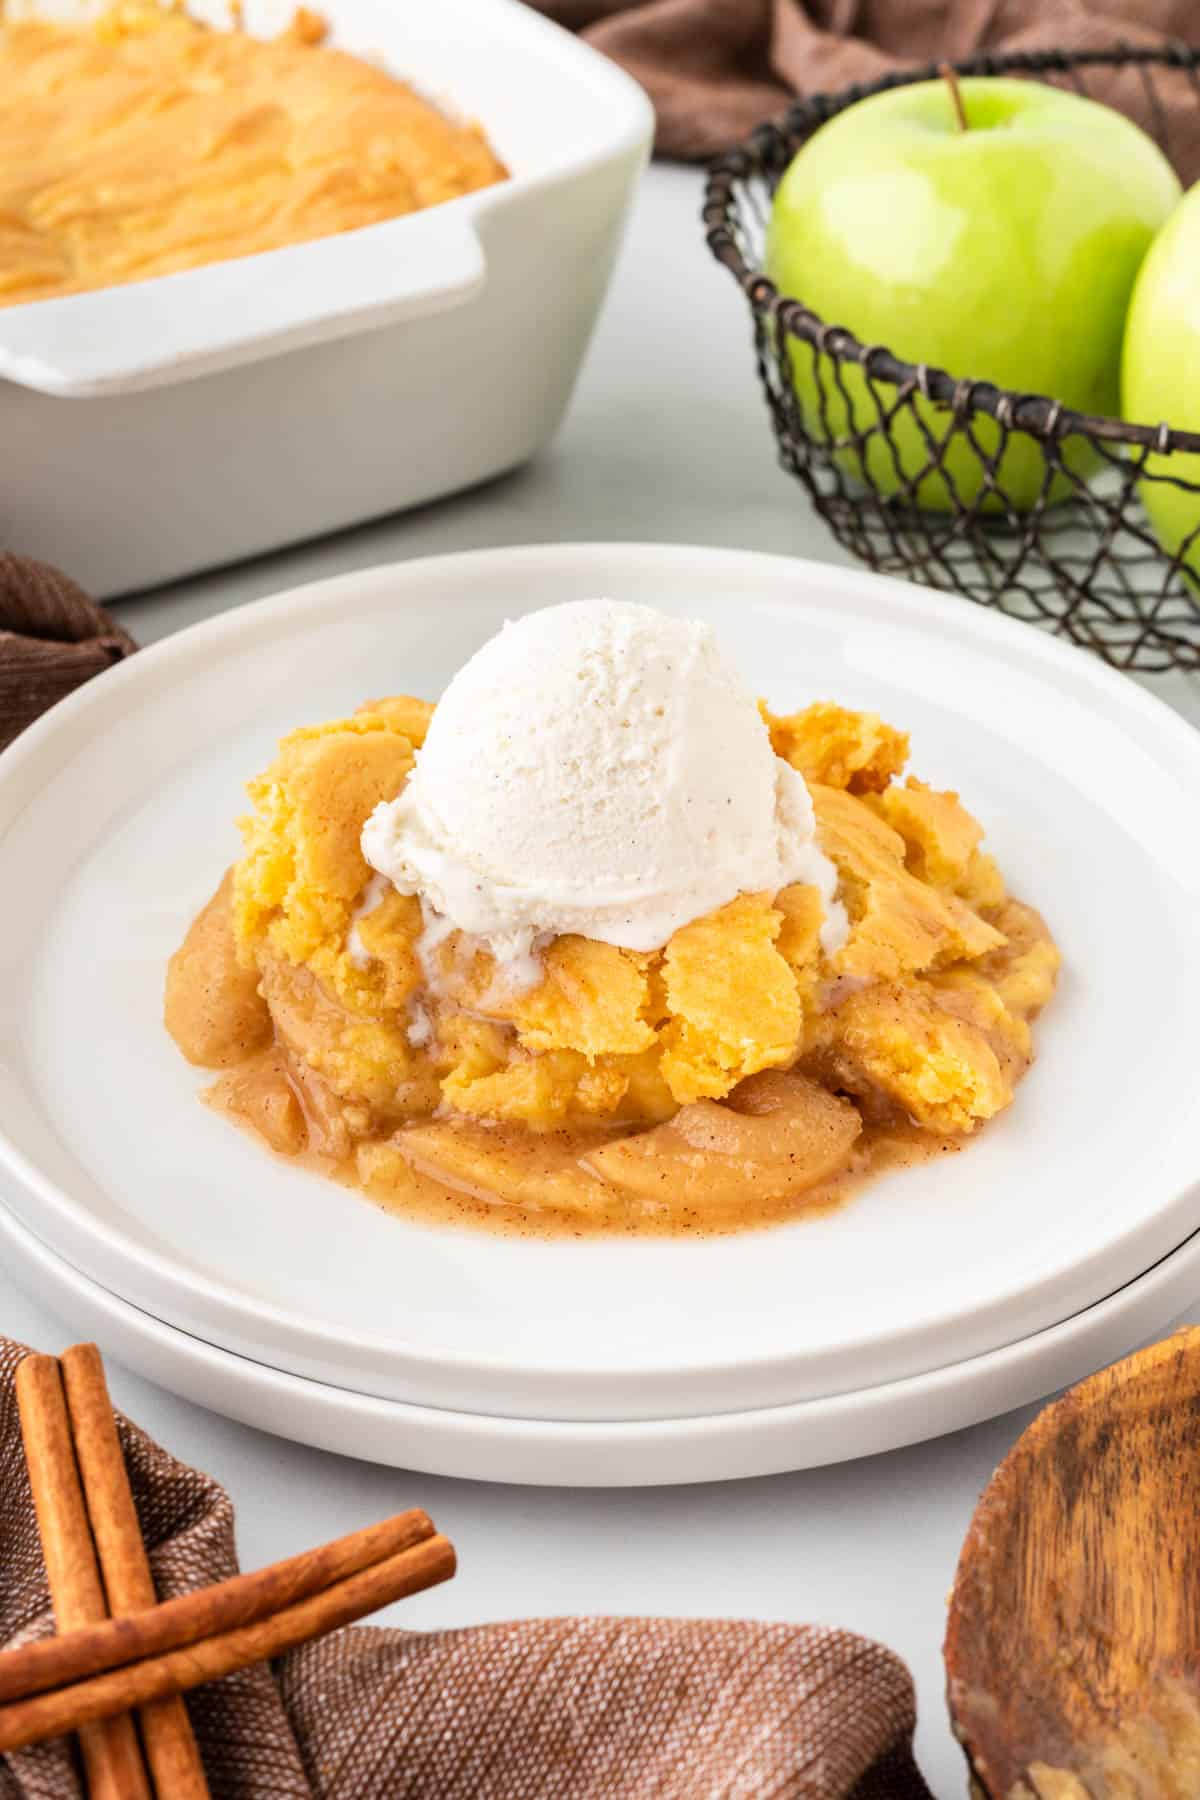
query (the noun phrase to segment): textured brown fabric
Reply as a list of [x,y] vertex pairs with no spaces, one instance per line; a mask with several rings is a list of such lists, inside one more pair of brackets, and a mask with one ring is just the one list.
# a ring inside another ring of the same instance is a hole
[[[605,1800],[931,1800],[910,1754],[915,1702],[907,1668],[890,1651],[849,1633],[818,1628],[719,1621],[579,1618],[522,1621],[432,1634],[360,1626],[297,1650],[273,1667],[246,1671],[188,1697],[214,1800]],[[132,1424],[120,1419],[121,1436],[158,1590],[163,1598],[236,1572],[232,1506],[215,1481],[177,1462]],[[22,1347],[0,1338],[0,1648],[48,1634],[52,1623],[20,1439],[12,1382]],[[56,1743],[0,1758],[0,1800],[83,1800],[70,1746]]]
[[[688,159],[708,156],[731,145],[798,95],[831,90],[936,58],[957,59],[979,51],[1102,48],[1120,40],[1145,46],[1200,39],[1200,17],[1194,0],[534,0],[541,10],[584,36],[627,68],[650,92],[658,117],[657,149],[664,155]],[[1186,76],[1155,74],[1169,116],[1172,155],[1186,184],[1200,176],[1200,105]],[[1143,79],[1133,69],[1090,77],[1088,90],[1151,129],[1156,123]]]
[[137,648],[134,640],[72,580],[54,567],[0,550],[0,749],[51,705]]

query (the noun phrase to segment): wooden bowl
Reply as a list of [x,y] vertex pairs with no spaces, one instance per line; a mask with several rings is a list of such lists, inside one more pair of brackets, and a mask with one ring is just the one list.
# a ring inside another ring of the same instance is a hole
[[962,1551],[951,1600],[945,1650],[951,1719],[968,1758],[974,1794],[993,1800],[1189,1800],[1200,1794],[1200,1329],[1186,1329],[1083,1382],[1041,1413],[999,1468],[980,1501]]

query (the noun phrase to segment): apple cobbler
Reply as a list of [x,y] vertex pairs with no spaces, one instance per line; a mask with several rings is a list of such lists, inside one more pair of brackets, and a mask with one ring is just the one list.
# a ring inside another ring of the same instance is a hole
[[303,1159],[399,1211],[530,1231],[725,1232],[836,1203],[868,1176],[921,1155],[959,1147],[1008,1104],[1033,1057],[1032,1022],[1053,991],[1060,956],[1040,915],[1010,895],[960,798],[903,775],[909,741],[875,716],[821,703],[784,718],[762,711],[774,753],[802,775],[812,796],[819,847],[835,868],[846,927],[836,948],[822,942],[823,897],[805,882],[737,897],[677,929],[660,950],[637,951],[572,933],[539,945],[534,979],[515,980],[480,940],[458,930],[430,934],[419,895],[398,891],[367,865],[361,843],[365,821],[405,788],[434,709],[403,696],[369,703],[353,716],[292,733],[250,790],[254,812],[242,822],[245,849],[170,964],[165,1019],[189,1061],[222,1072],[208,1098],[286,1156]]
[[91,24],[71,25],[30,18],[0,24],[0,306],[47,299],[174,272],[343,232],[410,213],[500,181],[507,175],[478,127],[453,121],[400,80],[363,59],[323,45],[324,22],[301,7],[282,36],[266,42],[239,30],[215,31],[151,0],[126,0]]

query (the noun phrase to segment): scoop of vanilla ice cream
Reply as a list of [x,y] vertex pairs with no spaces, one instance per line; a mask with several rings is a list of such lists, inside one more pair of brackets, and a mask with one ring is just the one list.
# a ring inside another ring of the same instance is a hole
[[775,755],[752,695],[720,654],[711,628],[635,604],[598,600],[561,604],[505,625],[457,674],[439,702],[407,786],[395,800],[378,805],[364,827],[361,846],[369,864],[446,925],[484,939],[501,962],[515,964],[543,936],[576,933],[641,952],[659,948],[678,928],[746,891],[776,890],[796,881],[815,884],[826,902],[825,947],[836,948],[847,931],[833,867],[816,846],[812,803],[802,776]]

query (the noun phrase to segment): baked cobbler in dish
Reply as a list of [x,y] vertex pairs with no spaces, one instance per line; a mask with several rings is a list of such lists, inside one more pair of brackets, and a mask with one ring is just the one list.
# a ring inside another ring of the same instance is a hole
[[284,35],[266,42],[239,30],[214,30],[148,0],[127,0],[91,23],[72,25],[29,18],[0,24],[0,306],[47,299],[157,276],[343,232],[410,213],[500,181],[507,175],[478,126],[454,122],[402,81],[364,59],[324,46],[324,22],[302,8]]

